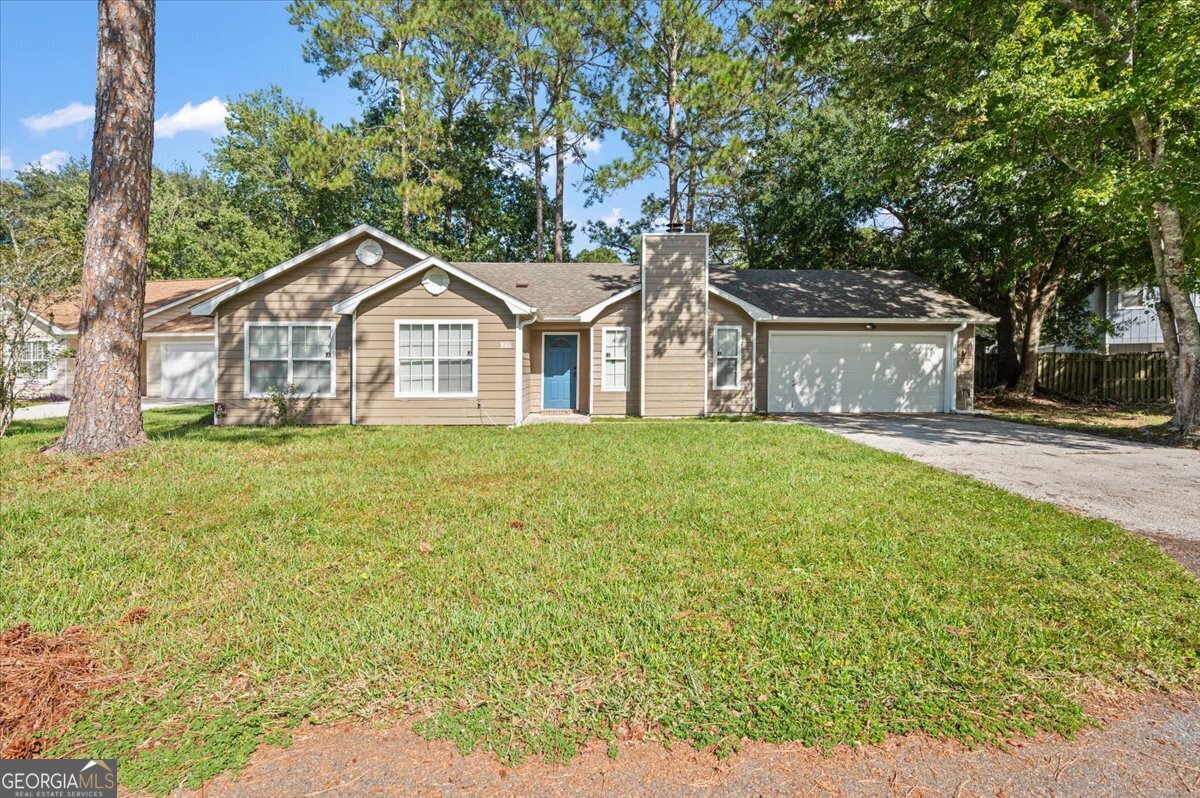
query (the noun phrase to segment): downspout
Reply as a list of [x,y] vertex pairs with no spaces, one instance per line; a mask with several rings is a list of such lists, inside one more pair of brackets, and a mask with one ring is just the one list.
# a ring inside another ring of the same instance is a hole
[[219,312],[214,311],[213,315],[215,366],[214,394],[213,411],[213,426],[220,426],[223,413],[219,412],[221,408],[220,396],[221,354],[219,331]]
[[960,334],[968,326],[968,322],[964,321],[950,333],[950,342],[951,356],[948,360],[950,372],[948,382],[952,387],[950,393],[947,413],[955,414],[974,414],[975,410],[962,411],[957,408],[958,378],[958,338]]
[[352,315],[351,338],[351,373],[350,377],[351,407],[351,414],[350,421],[351,425],[357,425],[357,385],[356,381],[357,373],[357,306]]
[[523,398],[524,374],[523,367],[524,351],[523,332],[526,326],[537,320],[536,313],[523,321],[520,314],[515,314],[515,349],[514,418],[513,428],[522,426],[524,417],[524,403]]

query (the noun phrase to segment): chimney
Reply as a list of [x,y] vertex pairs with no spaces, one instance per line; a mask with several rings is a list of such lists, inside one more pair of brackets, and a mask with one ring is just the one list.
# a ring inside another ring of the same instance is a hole
[[701,416],[705,414],[707,402],[707,372],[706,331],[708,280],[708,235],[701,233],[670,232],[665,234],[647,234],[643,236],[641,249],[642,325],[641,414],[647,417]]

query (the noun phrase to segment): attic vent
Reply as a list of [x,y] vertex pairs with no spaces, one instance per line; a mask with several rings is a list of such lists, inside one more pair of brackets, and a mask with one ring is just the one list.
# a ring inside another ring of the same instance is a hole
[[529,285],[528,281],[519,281],[515,283],[515,287],[520,288],[527,288]]

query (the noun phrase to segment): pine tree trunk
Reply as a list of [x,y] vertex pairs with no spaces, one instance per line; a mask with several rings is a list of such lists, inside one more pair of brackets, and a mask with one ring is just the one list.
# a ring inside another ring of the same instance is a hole
[[556,132],[555,141],[555,166],[556,170],[555,183],[554,262],[561,264],[564,260],[564,217],[563,208],[565,189],[565,136],[561,128]]
[[140,405],[139,355],[145,288],[154,113],[154,34],[155,10],[153,0],[99,0],[98,79],[83,272],[79,342],[71,405],[65,432],[53,449],[74,453],[97,453],[119,450],[146,442]]
[[681,231],[681,223],[679,209],[680,200],[678,154],[678,124],[676,107],[678,100],[678,69],[673,50],[668,54],[666,74],[666,96],[667,112],[666,135],[666,155],[668,178],[668,204],[669,208],[668,227],[670,231]]
[[535,201],[536,241],[536,253],[535,262],[545,262],[544,210],[543,191],[544,157],[540,143],[533,151],[533,161]]

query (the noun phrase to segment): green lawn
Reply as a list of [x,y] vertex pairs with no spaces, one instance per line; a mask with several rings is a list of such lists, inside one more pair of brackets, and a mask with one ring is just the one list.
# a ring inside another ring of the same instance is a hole
[[[89,460],[50,459],[35,453],[61,429],[61,421],[18,422],[0,448],[0,626],[26,621],[44,632],[79,623],[96,632],[106,662],[128,661],[141,678],[93,704],[50,755],[118,756],[124,785],[159,791],[239,766],[262,739],[276,739],[303,719],[361,716],[389,723],[415,712],[422,732],[514,760],[532,754],[567,759],[583,740],[612,737],[624,721],[646,724],[651,735],[729,750],[743,738],[827,745],[917,730],[973,742],[1043,728],[1070,733],[1086,722],[1079,699],[1096,682],[1137,687],[1200,686],[1200,584],[1147,542],[1102,521],[1088,520],[799,425],[752,423],[543,425],[518,429],[381,428],[213,429],[199,408],[148,414],[153,444],[134,453]],[[120,625],[120,615],[139,605],[151,610],[145,624]]]

